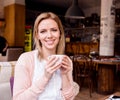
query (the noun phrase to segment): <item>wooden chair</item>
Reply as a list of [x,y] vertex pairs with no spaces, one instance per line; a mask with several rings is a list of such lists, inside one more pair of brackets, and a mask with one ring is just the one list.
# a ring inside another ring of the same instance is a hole
[[73,67],[74,79],[80,86],[80,92],[84,84],[84,83],[86,79],[86,82],[89,88],[90,97],[92,97],[92,95],[91,94],[93,90],[94,80],[96,80],[95,76],[96,77],[94,70],[95,71],[92,60],[87,58],[87,57],[83,55],[82,57],[81,55],[81,58],[77,60],[77,58],[75,57],[73,57]]

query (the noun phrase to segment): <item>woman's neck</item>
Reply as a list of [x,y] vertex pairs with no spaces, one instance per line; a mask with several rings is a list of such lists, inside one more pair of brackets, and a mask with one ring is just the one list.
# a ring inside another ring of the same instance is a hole
[[51,55],[56,54],[55,50],[50,50],[52,51],[48,50],[42,50],[43,54],[43,58],[46,59],[47,59],[47,57]]

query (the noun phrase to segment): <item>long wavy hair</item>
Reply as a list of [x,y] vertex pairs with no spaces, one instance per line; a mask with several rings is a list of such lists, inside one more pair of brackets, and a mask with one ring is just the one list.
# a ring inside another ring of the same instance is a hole
[[34,26],[33,33],[34,47],[36,49],[38,49],[38,56],[39,58],[43,58],[42,50],[42,46],[41,41],[37,38],[38,30],[38,26],[39,24],[42,20],[51,18],[52,19],[57,23],[60,31],[60,37],[59,42],[56,49],[56,54],[64,54],[65,46],[65,39],[63,26],[61,21],[57,15],[51,12],[43,12],[45,13],[41,13],[40,16],[39,14],[35,21]]

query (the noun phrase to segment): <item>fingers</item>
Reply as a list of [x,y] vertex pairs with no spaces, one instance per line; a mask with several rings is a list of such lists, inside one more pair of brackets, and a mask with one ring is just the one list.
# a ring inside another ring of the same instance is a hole
[[60,65],[56,65],[58,66],[50,67],[46,68],[46,72],[50,74],[52,74],[58,69],[62,66]]
[[47,72],[53,73],[54,72],[58,69],[59,69],[61,64],[56,64],[56,63],[59,59],[56,57],[50,57],[52,58],[48,59],[47,65],[45,69],[47,70]]
[[65,74],[71,70],[71,67],[70,62],[67,56],[65,56],[62,61],[62,64],[60,69],[61,69],[62,74]]
[[62,66],[66,67],[70,67],[69,64],[70,66],[70,61],[69,61],[67,56],[65,56],[62,61]]
[[[62,73],[66,73],[71,70],[71,63],[68,57],[68,56],[65,55],[61,58],[55,56],[51,56],[47,61],[47,64],[45,68],[46,72],[47,73],[51,75],[57,70],[60,68],[60,69]],[[62,60],[61,61],[61,59],[62,59]]]
[[58,58],[56,57],[50,57],[52,58],[48,59],[48,63],[49,67],[54,67],[56,62],[58,61]]

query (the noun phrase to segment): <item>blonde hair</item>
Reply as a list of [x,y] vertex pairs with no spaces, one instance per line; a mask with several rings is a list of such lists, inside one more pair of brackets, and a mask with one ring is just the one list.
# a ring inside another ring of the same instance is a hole
[[43,12],[45,13],[41,13],[36,19],[34,25],[33,33],[34,45],[35,49],[38,49],[39,54],[38,55],[41,59],[43,57],[42,52],[42,48],[41,50],[42,46],[41,48],[41,43],[37,37],[38,31],[38,26],[39,24],[42,20],[50,18],[54,20],[58,25],[60,32],[60,39],[56,49],[56,54],[63,54],[64,53],[65,45],[65,40],[64,31],[61,21],[57,15],[51,12]]

